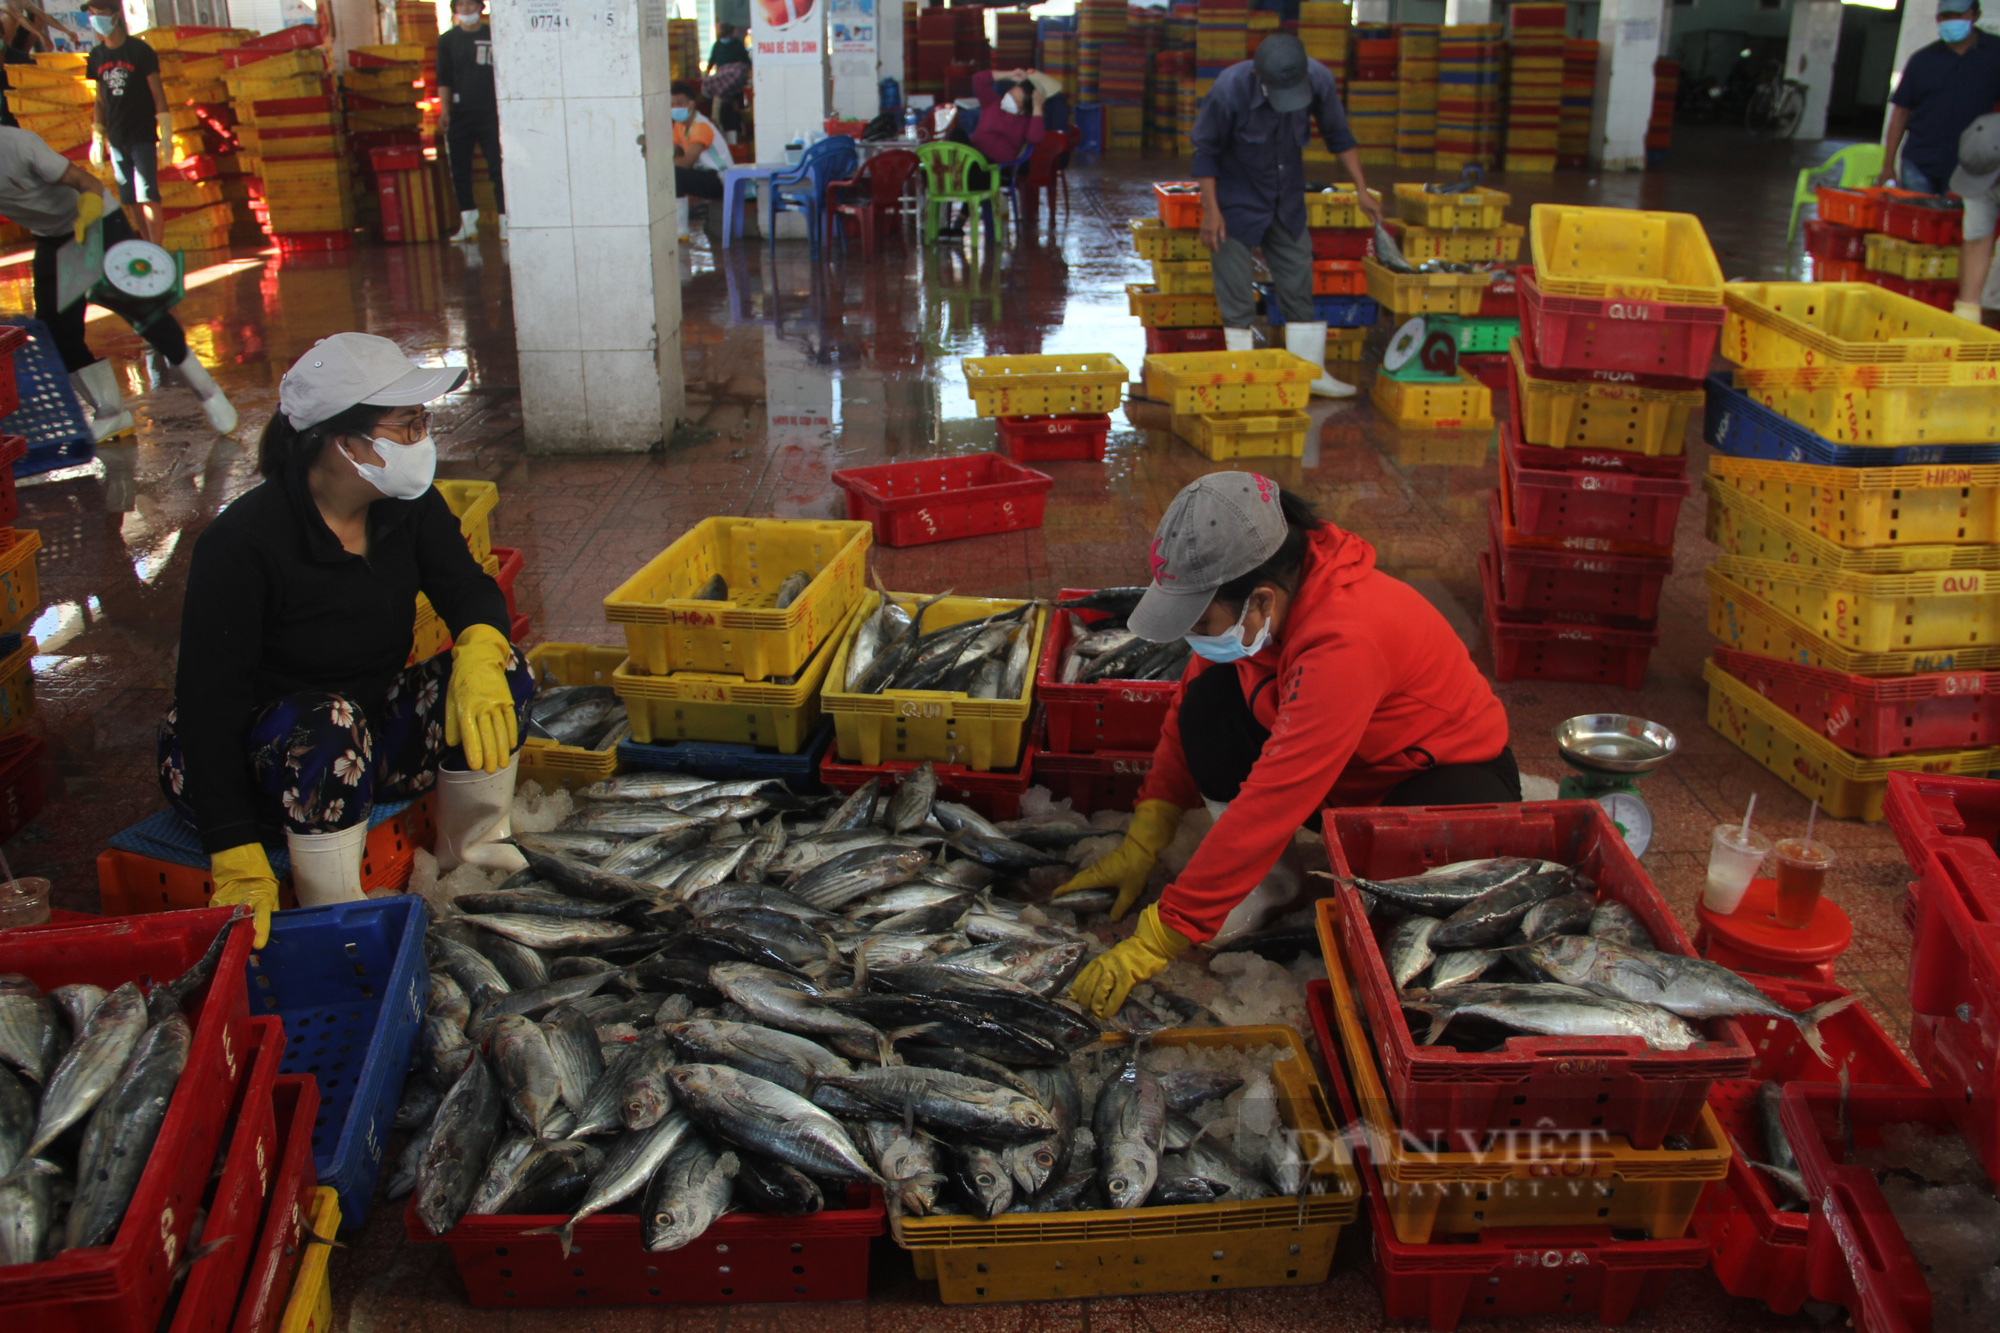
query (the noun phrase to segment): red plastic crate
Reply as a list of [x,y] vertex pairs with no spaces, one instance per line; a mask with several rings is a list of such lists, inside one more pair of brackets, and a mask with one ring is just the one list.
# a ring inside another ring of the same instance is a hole
[[1938,309],[1950,310],[1954,305],[1959,287],[1958,279],[1910,280],[1894,274],[1873,270],[1864,270],[1863,280],[1894,293],[1905,296]]
[[1468,354],[1459,356],[1458,364],[1461,369],[1468,370],[1488,388],[1496,405],[1506,391],[1505,386],[1512,379],[1511,360],[1505,353],[1495,354]]
[[[1342,882],[1335,887],[1337,925],[1401,1126],[1420,1141],[1447,1140],[1452,1152],[1478,1145],[1489,1133],[1524,1128],[1591,1128],[1628,1136],[1634,1148],[1655,1149],[1667,1135],[1692,1132],[1714,1080],[1747,1077],[1754,1052],[1736,1020],[1710,1020],[1708,1045],[1680,1052],[1654,1051],[1637,1039],[1513,1036],[1497,1052],[1476,1054],[1420,1044],[1412,1037],[1355,887]],[[1497,856],[1537,857],[1572,864],[1588,859],[1601,897],[1621,902],[1637,914],[1664,952],[1694,956],[1692,944],[1600,805],[1579,800],[1514,805],[1326,810],[1324,820],[1329,861],[1335,877],[1391,878],[1459,860]]]
[[214,975],[185,1009],[195,1027],[189,1056],[135,1195],[111,1245],[66,1251],[44,1262],[0,1268],[0,1325],[43,1333],[153,1333],[165,1304],[176,1264],[183,1258],[188,1229],[200,1204],[243,1066],[250,1021],[245,971],[252,933],[248,917],[232,923],[233,909],[211,909],[74,926],[55,926],[0,935],[0,972],[24,973],[45,990],[82,981],[109,989],[144,974],[163,981],[177,976],[202,957],[220,929],[231,931]]
[[998,431],[1003,450],[1017,462],[1056,461],[1102,461],[1111,424],[1109,414],[1074,415],[1002,417],[998,419]]
[[272,1183],[270,1168],[281,1145],[275,1115],[274,1089],[287,1040],[282,1019],[274,1017],[252,1017],[243,1054],[243,1071],[230,1121],[228,1144],[202,1233],[203,1244],[226,1238],[229,1242],[195,1262],[188,1273],[169,1333],[215,1333],[232,1326],[239,1294]]
[[1963,242],[1963,209],[1937,209],[1916,201],[1930,197],[1894,189],[1883,192],[1880,202],[1880,222],[1875,229],[1885,234],[1921,244],[1955,246]]
[[[27,333],[25,328],[15,325],[0,325],[0,419],[10,415],[18,408],[18,385],[12,361],[14,352],[26,343]],[[17,436],[0,436],[0,453],[5,453],[7,462],[24,455],[26,446],[25,439]],[[12,503],[11,468],[9,468],[9,503]],[[19,452],[15,452],[14,440],[20,440]]]
[[1653,302],[1596,300],[1543,294],[1534,280],[1532,267],[1517,270],[1523,323],[1530,325],[1540,364],[1559,369],[1627,371],[1689,381],[1688,387],[1698,387],[1714,357],[1724,321],[1724,307],[1673,305]]
[[1313,262],[1312,290],[1314,295],[1364,295],[1366,291],[1366,278],[1358,260],[1317,260]]
[[1860,260],[1826,260],[1812,259],[1811,264],[1811,280],[1821,283],[1865,282],[1868,271]]
[[473,1307],[725,1304],[860,1300],[867,1297],[870,1241],[886,1230],[884,1200],[877,1190],[850,1189],[847,1205],[797,1219],[742,1212],[725,1215],[697,1240],[677,1251],[653,1253],[644,1249],[639,1216],[599,1213],[576,1225],[572,1253],[563,1255],[559,1237],[546,1233],[569,1221],[565,1215],[468,1215],[445,1236],[434,1238],[417,1218],[413,1198],[404,1217],[410,1241],[446,1243]]
[[1898,771],[1890,773],[1884,805],[1885,817],[1912,868],[1920,874],[1925,868],[1931,846],[1949,840],[1967,839],[1982,842],[1990,850],[2000,838],[2000,780]]
[[[1033,748],[1024,744],[1022,761],[1014,771],[977,771],[958,765],[932,764],[939,786],[938,798],[964,804],[992,821],[1020,818],[1022,796],[1035,781]],[[849,794],[872,778],[881,778],[881,791],[889,792],[902,775],[918,768],[918,762],[896,761],[873,766],[840,762],[830,749],[819,768],[819,780],[832,790]],[[1027,735],[1033,737],[1037,721],[1031,717]]]
[[499,569],[495,579],[504,596],[510,621],[516,617],[515,594],[519,576],[525,569],[525,559],[519,548],[508,548],[495,545],[491,547],[492,554],[499,560]]
[[1829,1082],[1796,1082],[1786,1087],[1780,1115],[1814,1204],[1807,1239],[1808,1286],[1812,1299],[1844,1305],[1857,1333],[1927,1333],[1931,1326],[1931,1294],[1928,1283],[1880,1189],[1872,1168],[1847,1164],[1847,1142],[1858,1152],[1881,1146],[1881,1130],[1887,1125],[1915,1123],[1950,1130],[1947,1097],[1924,1090],[1898,1087],[1843,1086]]
[[1160,220],[1166,228],[1184,230],[1197,230],[1201,224],[1202,202],[1198,190],[1193,188],[1195,182],[1156,182],[1153,187]]
[[[1037,670],[1035,696],[1047,718],[1047,748],[1055,753],[1074,754],[1115,751],[1152,753],[1179,685],[1178,681],[1131,681],[1114,683],[1064,684],[1058,680],[1063,654],[1071,640],[1070,615],[1077,615],[1089,627],[1108,619],[1104,612],[1053,612]],[[1091,590],[1062,588],[1056,600],[1070,600],[1087,595]]]
[[1819,186],[1815,190],[1819,217],[1823,221],[1865,232],[1880,230],[1881,203],[1879,197],[1888,191],[1881,188],[1865,188],[1855,189],[1832,186]]
[[1493,649],[1495,679],[1504,682],[1519,679],[1609,685],[1635,690],[1643,686],[1650,654],[1659,644],[1658,633],[1625,627],[1563,621],[1527,621],[1502,618],[1503,597],[1491,551],[1478,554],[1486,626]]
[[1521,309],[1518,280],[1518,270],[1498,270],[1481,295],[1481,303],[1477,314],[1478,318],[1519,318]]
[[1196,327],[1184,328],[1147,327],[1144,331],[1146,339],[1145,346],[1147,354],[1190,352],[1226,351],[1224,331],[1221,327],[1207,328]]
[[[1638,476],[1680,478],[1686,477],[1688,461],[1686,452],[1670,455],[1649,455],[1609,449],[1565,448],[1531,445],[1522,438],[1516,425],[1523,417],[1519,381],[1513,372],[1511,355],[1495,356],[1504,374],[1504,384],[1495,383],[1496,404],[1503,394],[1509,408],[1506,431],[1510,434],[1515,457],[1523,468],[1562,471],[1599,472],[1628,472]],[[1647,387],[1680,388],[1677,382],[1623,372],[1553,370],[1539,364],[1529,324],[1523,321],[1521,338],[1524,357],[1537,376],[1577,382],[1600,382]]]
[[1497,564],[1501,605],[1511,612],[1583,613],[1622,617],[1650,622],[1657,619],[1663,582],[1672,569],[1672,558],[1652,558],[1510,546],[1504,540],[1498,490],[1488,495],[1490,549]]
[[230,1333],[276,1333],[293,1285],[303,1248],[302,1237],[317,1185],[311,1139],[320,1103],[316,1080],[311,1074],[280,1075],[273,1090],[274,1116],[277,1129],[277,1156],[271,1164],[272,1189],[236,1306]]
[[1915,1060],[1944,1098],[1991,1177],[2000,1178],[2000,869],[1990,844],[1961,839],[1932,846],[1918,888],[1909,977],[1912,1018],[1910,1044]]
[[1843,749],[1874,759],[1931,749],[1961,749],[2000,745],[2000,671],[1929,674],[1887,678],[1868,678],[1720,647],[1713,656],[1726,672],[1749,685]]
[[1592,538],[1655,548],[1655,552],[1671,552],[1681,505],[1691,488],[1687,477],[1647,476],[1631,472],[1558,470],[1524,467],[1518,458],[1518,422],[1501,433],[1502,472],[1512,524],[1525,536],[1557,539]]
[[39,814],[44,802],[42,761],[45,749],[44,743],[37,737],[18,733],[0,740],[0,842],[10,838]]
[[1037,749],[1034,764],[1035,781],[1048,789],[1053,800],[1069,799],[1075,812],[1087,815],[1100,810],[1131,811],[1152,764],[1151,751],[1101,751],[1089,754],[1066,754]]
[[320,232],[280,233],[273,234],[272,238],[281,254],[323,253],[352,248],[355,239],[352,231],[322,231]]
[[1310,228],[1311,242],[1314,260],[1357,260],[1374,255],[1374,239],[1372,226],[1355,228]]
[[1023,466],[995,452],[833,471],[831,479],[847,493],[847,518],[873,523],[875,541],[883,546],[900,547],[1041,527],[1046,497],[1054,482],[1049,475]]
[[1865,230],[1820,218],[1808,218],[1803,223],[1804,249],[1806,254],[1819,261],[1846,261],[1859,262],[1865,259]]

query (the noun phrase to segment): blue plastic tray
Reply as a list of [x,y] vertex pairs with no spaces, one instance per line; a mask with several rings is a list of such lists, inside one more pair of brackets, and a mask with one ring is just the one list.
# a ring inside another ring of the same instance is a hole
[[366,1217],[427,999],[428,971],[422,947],[426,916],[421,898],[399,897],[274,913],[268,945],[251,953],[246,975],[253,1014],[281,1016],[289,1038],[281,1072],[314,1074],[321,1099],[313,1133],[313,1151],[319,1182],[339,1192],[342,1228],[359,1227]]
[[[1329,329],[1370,327],[1377,323],[1380,307],[1372,297],[1346,295],[1322,295],[1314,297],[1315,318],[1328,324]],[[1284,319],[1278,303],[1270,298],[1268,285],[1262,289],[1265,295],[1261,305],[1268,325],[1273,328],[1283,327]]]
[[647,744],[624,741],[617,746],[621,768],[684,772],[721,780],[740,778],[777,778],[785,780],[790,790],[801,795],[822,791],[818,768],[835,735],[834,720],[826,716],[800,753],[787,755],[771,749],[740,744],[693,741]]
[[[170,808],[156,812],[107,839],[110,848],[185,866],[208,868],[210,856],[202,849],[198,833],[174,810]],[[407,808],[409,801],[376,802],[370,813],[369,828],[373,828]],[[274,875],[282,879],[289,870],[288,855],[282,843],[264,847]],[[5,638],[0,636],[0,646],[4,646]],[[13,636],[17,648],[19,636]]]
[[31,475],[90,460],[94,454],[93,437],[45,323],[24,317],[9,317],[0,321],[27,329],[30,338],[12,356],[19,400],[16,410],[0,422],[0,433],[22,436],[28,441],[28,455],[12,464],[15,477]]
[[1709,444],[1725,454],[1744,458],[1850,467],[1874,467],[1925,464],[1979,464],[2000,462],[2000,444],[1973,444],[1884,447],[1835,444],[1768,408],[1733,386],[1725,372],[1707,377],[1704,436]]

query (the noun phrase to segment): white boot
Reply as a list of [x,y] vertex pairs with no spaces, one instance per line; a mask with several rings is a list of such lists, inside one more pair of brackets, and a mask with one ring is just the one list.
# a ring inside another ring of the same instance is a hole
[[478,239],[478,209],[461,210],[461,228],[449,238],[453,242],[468,242]]
[[691,220],[691,200],[684,196],[677,200],[678,214],[678,237],[681,242],[690,242],[692,237]]
[[1234,328],[1224,327],[1225,350],[1231,352],[1248,352],[1254,350],[1254,331],[1247,328]]
[[504,213],[497,216],[497,235],[499,240],[504,243],[509,239],[508,217]]
[[1323,322],[1289,322],[1284,325],[1287,351],[1308,361],[1321,372],[1311,385],[1311,394],[1333,398],[1350,398],[1357,394],[1356,388],[1332,377],[1324,370],[1327,335],[1327,324]]
[[331,833],[309,835],[287,832],[287,843],[294,891],[300,907],[311,907],[362,900],[361,869],[369,827],[365,822]]
[[456,772],[440,769],[437,774],[436,801],[437,846],[435,850],[440,874],[445,874],[465,863],[485,870],[500,870],[512,873],[526,868],[526,860],[514,846],[501,840],[511,837],[511,810],[515,792],[519,759],[517,753],[503,770],[490,774],[477,770]]
[[124,406],[114,366],[108,359],[102,359],[71,374],[70,378],[73,388],[88,410],[93,438],[98,444],[116,435],[132,432],[135,428],[134,418]]
[[186,381],[201,402],[205,413],[217,433],[227,435],[235,430],[239,422],[238,413],[191,350],[176,369]]

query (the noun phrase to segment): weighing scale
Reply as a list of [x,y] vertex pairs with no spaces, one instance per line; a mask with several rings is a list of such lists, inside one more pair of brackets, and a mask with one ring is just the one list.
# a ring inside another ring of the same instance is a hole
[[94,223],[86,229],[84,242],[67,242],[57,253],[58,307],[66,310],[82,298],[119,314],[141,335],[184,297],[184,258],[150,242],[132,238],[104,247],[102,223]]
[[1575,716],[1556,726],[1554,736],[1560,755],[1576,772],[1564,777],[1559,784],[1559,799],[1593,799],[1605,809],[1635,856],[1644,854],[1654,833],[1654,817],[1638,792],[1636,779],[1659,768],[1677,750],[1677,740],[1671,730],[1655,722],[1625,714],[1601,713]]

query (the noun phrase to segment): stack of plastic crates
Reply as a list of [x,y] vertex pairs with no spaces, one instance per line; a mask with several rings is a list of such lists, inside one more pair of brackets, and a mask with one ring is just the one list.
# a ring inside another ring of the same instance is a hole
[[1731,1133],[1712,1104],[1715,1090],[1750,1076],[1756,1056],[1744,1026],[1735,1019],[1705,1020],[1703,1042],[1674,1053],[1629,1040],[1497,1034],[1451,1021],[1433,1041],[1430,1019],[1406,1005],[1386,960],[1391,925],[1374,923],[1354,880],[1404,877],[1454,861],[1511,855],[1593,866],[1595,896],[1637,915],[1662,952],[1690,957],[1696,952],[1664,899],[1596,802],[1563,801],[1509,806],[1325,811],[1326,846],[1335,888],[1315,909],[1328,980],[1307,987],[1309,1017],[1358,1156],[1371,1224],[1374,1279],[1389,1320],[1426,1319],[1431,1329],[1453,1329],[1463,1317],[1589,1315],[1615,1325],[1709,1262],[1711,1247],[1693,1226],[1700,1202],[1732,1169]]
[[1273,348],[1246,352],[1208,352],[1147,355],[1143,370],[1147,395],[1170,406],[1173,434],[1211,459],[1219,461],[1239,458],[1302,457],[1310,422],[1305,410],[1317,367],[1287,351]]
[[32,64],[10,66],[6,104],[18,127],[34,133],[60,154],[81,158],[91,143],[96,86],[83,77],[87,55],[82,52],[38,52]]
[[1509,83],[1505,162],[1507,171],[1543,172],[1554,171],[1559,144],[1565,67],[1567,6],[1559,4],[1516,4],[1509,10]]
[[1398,30],[1398,107],[1395,166],[1407,170],[1427,170],[1433,166],[1438,122],[1439,86],[1439,25],[1403,23]]
[[1817,217],[1804,222],[1806,255],[1811,260],[1809,276],[1818,282],[1866,282],[1946,311],[1951,309],[1958,293],[1958,267],[1963,218],[1962,206],[1951,196],[1929,196],[1890,187],[1848,188],[1821,185],[1817,190]]
[[350,247],[355,220],[352,182],[339,97],[315,28],[288,28],[222,51],[226,83],[233,101],[241,157],[258,178],[260,194],[253,207],[264,230],[276,238],[282,251]]
[[1364,166],[1393,166],[1395,159],[1400,93],[1398,78],[1398,36],[1387,26],[1356,26],[1352,29],[1353,66],[1350,79],[1343,87],[1343,99]]
[[1301,0],[1298,9],[1298,35],[1308,58],[1318,61],[1337,73],[1344,73],[1347,67],[1348,41],[1352,6],[1344,0]]
[[[1078,357],[1045,356],[970,358],[965,362],[968,381],[979,415],[994,419],[1003,452],[1016,463],[1055,461],[1103,461],[1111,423],[1109,410],[1117,405],[1126,374],[1123,363],[1108,355]],[[1039,526],[1041,506],[1037,500],[1032,525],[1023,511],[1016,526]],[[907,544],[878,529],[878,539],[889,545]],[[998,531],[1002,528],[982,526],[979,531]],[[968,530],[950,536],[976,535]]]
[[1595,100],[1596,68],[1599,56],[1598,42],[1586,39],[1569,39],[1564,42],[1564,65],[1561,108],[1558,125],[1557,168],[1582,168],[1588,165],[1589,140]]
[[1722,275],[1704,232],[1692,215],[1536,205],[1530,221],[1533,267],[1521,270],[1522,334],[1510,348],[1510,421],[1501,434],[1501,485],[1489,499],[1490,548],[1480,561],[1497,677],[1599,683],[1638,689],[1644,682],[1683,499],[1689,494],[1684,441],[1723,322]]
[[1491,168],[1498,160],[1503,121],[1505,47],[1502,24],[1449,25],[1441,29],[1439,45],[1439,78],[1435,168],[1444,173],[1456,173],[1469,164]]
[[2000,334],[1867,284],[1731,284],[1721,350],[1740,369],[1708,382],[1709,532],[1727,553],[1708,567],[1711,628],[1724,645],[1707,669],[1710,722],[1762,763],[1836,816],[1878,820],[1890,770],[1981,774],[2000,763],[2000,724],[1982,698],[2000,677]]
[[1127,285],[1129,311],[1145,326],[1146,351],[1220,350],[1223,345],[1222,320],[1214,299],[1210,251],[1200,242],[1201,203],[1198,184],[1194,181],[1158,182],[1153,186],[1158,214],[1157,219],[1132,219],[1130,226],[1136,251],[1152,265],[1153,283]]
[[1248,0],[1199,0],[1197,13],[1196,56],[1197,87],[1200,94],[1205,96],[1216,78],[1229,66],[1249,58],[1248,39]]
[[1661,59],[1654,62],[1654,82],[1652,106],[1644,142],[1646,151],[1646,165],[1648,169],[1658,169],[1664,165],[1667,151],[1671,143],[1681,66],[1678,60]]
[[1450,334],[1450,355],[1412,355],[1393,370],[1379,372],[1370,390],[1371,401],[1402,430],[1485,430],[1494,422],[1492,388],[1484,377],[1519,327],[1515,316],[1487,314],[1490,285],[1519,259],[1523,228],[1504,222],[1510,195],[1480,186],[1446,193],[1411,182],[1395,185],[1395,229],[1399,246],[1414,265],[1439,260],[1474,266],[1473,271],[1398,273],[1370,258],[1363,264],[1369,292],[1399,327],[1417,315],[1425,319],[1427,345],[1440,333]]

